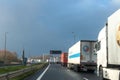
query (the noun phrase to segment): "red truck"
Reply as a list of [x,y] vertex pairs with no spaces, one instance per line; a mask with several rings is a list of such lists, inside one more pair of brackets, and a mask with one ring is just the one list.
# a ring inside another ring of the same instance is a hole
[[62,53],[61,54],[61,60],[60,58],[61,62],[61,65],[66,67],[67,65],[68,57],[68,53],[64,52]]

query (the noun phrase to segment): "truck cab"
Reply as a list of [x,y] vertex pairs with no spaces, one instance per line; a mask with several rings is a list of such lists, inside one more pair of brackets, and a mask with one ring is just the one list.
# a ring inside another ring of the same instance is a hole
[[95,46],[95,48],[97,55],[97,74],[100,78],[100,80],[120,80],[120,9],[118,10],[110,16],[108,17],[107,22],[105,26],[105,27],[102,28],[98,35],[98,40]]

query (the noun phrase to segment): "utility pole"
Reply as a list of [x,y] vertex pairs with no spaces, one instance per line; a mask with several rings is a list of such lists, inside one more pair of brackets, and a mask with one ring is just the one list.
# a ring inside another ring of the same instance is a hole
[[6,46],[7,40],[7,36],[6,36],[8,32],[5,32],[5,44],[4,51],[5,49],[4,58],[4,65],[6,62]]
[[45,59],[44,58],[44,53],[43,56],[43,63]]
[[24,49],[23,48],[22,57],[22,64],[25,65],[26,65],[25,53]]
[[25,56],[24,50],[23,48],[22,58],[24,62],[24,56],[25,58],[24,54]]
[[76,37],[74,32],[72,32],[74,39],[74,44],[76,42],[75,37]]

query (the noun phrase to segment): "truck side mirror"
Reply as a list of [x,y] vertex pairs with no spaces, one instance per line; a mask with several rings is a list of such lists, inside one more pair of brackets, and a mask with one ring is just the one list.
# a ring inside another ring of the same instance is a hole
[[96,53],[96,49],[93,49],[93,52]]
[[101,47],[100,43],[101,44],[100,40],[99,42],[96,42],[95,47],[95,52],[99,51]]

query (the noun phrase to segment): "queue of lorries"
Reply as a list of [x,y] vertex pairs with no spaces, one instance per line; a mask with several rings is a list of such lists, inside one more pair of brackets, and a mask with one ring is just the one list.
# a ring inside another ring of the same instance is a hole
[[68,67],[66,68],[72,69],[76,71],[87,70],[85,71],[90,71],[94,72],[97,67],[97,74],[100,78],[100,80],[120,80],[120,9],[118,10],[110,16],[108,17],[106,25],[105,25],[99,33],[98,36],[98,40],[81,40],[79,41],[69,48],[68,52],[66,53],[63,52],[61,55],[61,63],[62,65]]
[[66,66],[70,69],[72,69],[76,71],[85,70],[89,71],[93,71],[94,72],[96,68],[96,63],[97,59],[95,58],[97,58],[95,52],[93,51],[95,44],[96,41],[90,40],[82,40],[78,42],[71,47],[69,48],[68,53],[69,54],[65,53],[62,53],[61,56],[61,64]]

